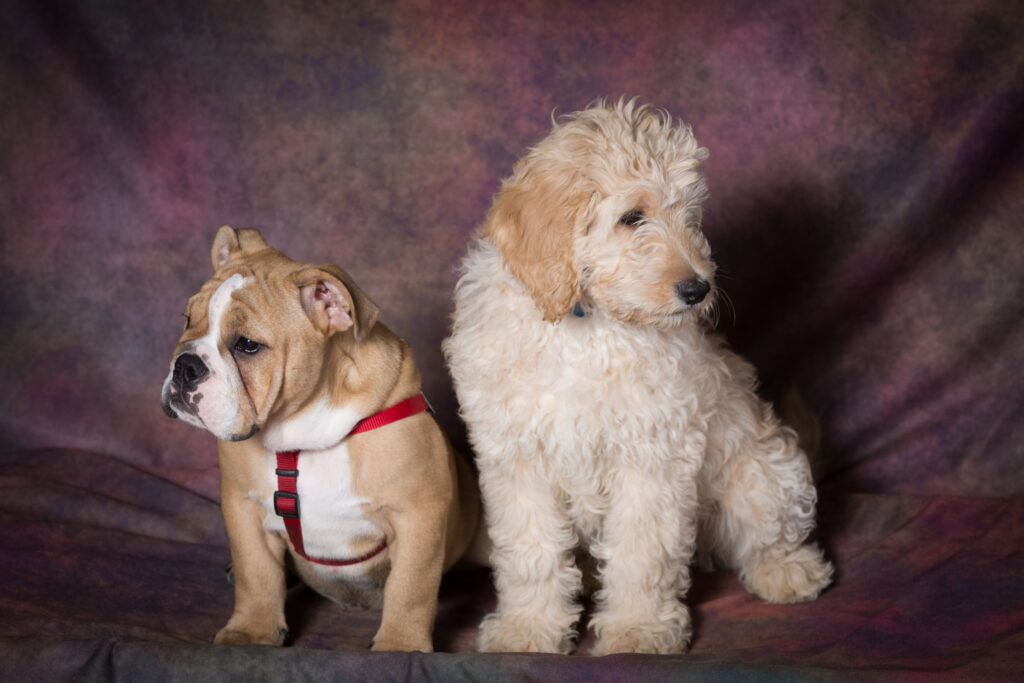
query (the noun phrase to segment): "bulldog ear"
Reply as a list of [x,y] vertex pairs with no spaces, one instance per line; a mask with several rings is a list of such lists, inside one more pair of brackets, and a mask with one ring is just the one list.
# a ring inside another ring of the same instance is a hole
[[529,156],[511,179],[507,180],[487,215],[483,234],[498,246],[510,271],[527,289],[546,321],[555,322],[565,317],[580,296],[579,270],[575,262],[573,246],[577,222],[589,203],[589,195],[579,188],[579,181],[571,171],[551,168],[534,168]]
[[300,291],[301,303],[306,314],[317,329],[327,335],[352,328],[356,341],[363,342],[379,318],[380,309],[351,279],[343,270],[335,266],[323,266],[305,270],[297,274],[295,281]]
[[226,225],[220,228],[215,236],[211,252],[211,262],[215,272],[228,263],[234,255],[247,255],[270,247],[266,242],[258,230],[252,229],[236,230]]

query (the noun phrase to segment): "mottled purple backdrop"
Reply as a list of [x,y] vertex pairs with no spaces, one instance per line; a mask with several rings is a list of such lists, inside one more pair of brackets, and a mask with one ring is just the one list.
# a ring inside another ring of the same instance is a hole
[[[768,396],[794,381],[824,420],[823,510],[835,520],[862,493],[913,507],[929,500],[983,499],[1024,493],[1024,145],[1024,9],[1014,1],[917,2],[512,2],[436,1],[267,3],[263,2],[41,2],[8,2],[0,12],[0,326],[0,452],[63,448],[108,455],[214,499],[218,492],[213,438],[162,415],[158,394],[182,320],[183,303],[209,275],[209,245],[218,226],[255,227],[294,259],[339,262],[383,308],[385,321],[413,345],[438,415],[459,444],[466,444],[439,346],[448,326],[457,265],[494,192],[519,156],[550,129],[552,115],[577,110],[597,98],[635,95],[688,121],[712,155],[705,167],[712,193],[704,223],[736,314],[724,316],[720,329],[759,367]],[[1002,583],[1021,593],[1022,506],[1013,504],[1005,532],[1012,561]],[[1024,605],[1014,604],[1016,651]],[[836,526],[856,536],[851,515]],[[946,537],[941,523],[925,535]]]
[[454,401],[438,348],[448,324],[456,266],[493,193],[526,147],[547,134],[552,113],[580,109],[596,98],[636,95],[691,122],[712,157],[705,167],[712,190],[705,225],[737,314],[721,326],[736,346],[758,364],[769,387],[794,379],[827,420],[829,468],[852,490],[996,494],[1022,491],[1024,480],[1022,399],[1024,230],[1020,19],[996,3],[847,6],[837,3],[720,3],[696,13],[677,3],[387,3],[343,8],[340,3],[312,3],[302,11],[254,3],[195,3],[104,11],[87,3],[29,3],[6,13],[2,117],[3,330],[2,429],[5,448],[66,445],[110,453],[209,492],[215,479],[212,440],[164,417],[157,400],[187,298],[209,274],[209,245],[217,226],[256,227],[292,257],[343,264],[384,308],[386,321],[414,345],[430,391],[448,425],[454,425]]

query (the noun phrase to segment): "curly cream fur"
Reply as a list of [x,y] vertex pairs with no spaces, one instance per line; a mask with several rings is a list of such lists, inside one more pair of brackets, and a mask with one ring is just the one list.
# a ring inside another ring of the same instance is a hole
[[[689,566],[698,552],[736,570],[750,591],[773,603],[814,599],[831,581],[832,567],[807,539],[813,527],[816,496],[808,463],[793,431],[781,425],[771,408],[755,395],[755,370],[710,333],[706,320],[715,307],[714,264],[699,225],[706,186],[698,165],[706,156],[687,127],[632,101],[598,105],[569,117],[517,164],[488,214],[482,235],[471,245],[457,289],[453,331],[443,345],[478,461],[499,604],[481,627],[481,650],[568,652],[573,646],[583,580],[573,554],[581,547],[597,560],[599,585],[592,624],[598,638],[594,654],[625,651],[662,653],[683,652],[691,638],[690,616],[681,600],[689,587]],[[677,283],[693,278],[704,279],[713,288],[701,302],[687,304],[677,290]],[[619,217],[640,208],[644,218],[633,227]],[[577,303],[587,315],[581,318],[569,314]]]

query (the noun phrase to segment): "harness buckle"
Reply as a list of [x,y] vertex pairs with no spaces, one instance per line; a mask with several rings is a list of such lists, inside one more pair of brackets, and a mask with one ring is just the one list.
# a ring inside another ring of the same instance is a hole
[[[297,494],[283,491],[275,491],[273,497],[275,513],[282,518],[291,519],[300,519],[299,499]],[[282,503],[282,499],[287,502]]]

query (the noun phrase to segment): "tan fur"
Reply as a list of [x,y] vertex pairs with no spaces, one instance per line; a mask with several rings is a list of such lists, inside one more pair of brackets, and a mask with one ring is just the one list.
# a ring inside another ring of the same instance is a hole
[[[463,556],[476,536],[480,511],[475,482],[466,463],[456,455],[430,413],[423,413],[344,439],[352,492],[362,501],[362,520],[369,532],[349,538],[344,557],[361,557],[386,540],[387,550],[364,563],[340,571],[326,570],[296,555],[283,532],[266,528],[269,501],[277,482],[267,474],[276,450],[313,449],[330,454],[333,443],[304,444],[302,439],[328,439],[334,421],[353,416],[366,417],[421,392],[421,380],[408,345],[378,320],[379,310],[340,267],[299,264],[267,246],[257,230],[220,229],[211,251],[215,274],[190,301],[187,312],[189,323],[174,354],[189,353],[209,333],[211,298],[234,274],[250,279],[233,291],[221,319],[220,358],[212,359],[221,375],[237,371],[244,388],[238,420],[227,426],[201,425],[219,434],[222,506],[235,573],[235,610],[214,642],[281,644],[287,631],[284,614],[285,574],[290,567],[311,587],[341,604],[383,608],[381,625],[372,645],[375,650],[432,650],[431,637],[441,574]],[[263,348],[252,356],[229,351],[239,335],[262,342]],[[258,431],[252,439],[230,440],[230,434]],[[175,406],[174,391],[165,388],[165,405]],[[178,415],[196,423],[200,417],[185,414],[178,403]],[[308,429],[287,429],[296,420]]]

